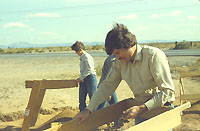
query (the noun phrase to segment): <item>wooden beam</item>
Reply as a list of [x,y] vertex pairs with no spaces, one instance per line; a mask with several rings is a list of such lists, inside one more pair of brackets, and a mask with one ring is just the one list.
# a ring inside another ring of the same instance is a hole
[[[87,131],[93,129],[102,125],[106,123],[111,122],[118,119],[122,116],[122,112],[127,109],[135,105],[140,105],[143,103],[139,103],[132,99],[126,99],[124,100],[119,102],[115,104],[92,113],[83,124],[79,125],[77,125],[77,124],[79,120],[75,119],[72,120],[63,124],[58,130],[59,131],[63,131],[67,130],[74,131]],[[150,118],[168,110],[170,109],[167,107],[160,107],[162,108],[157,108],[157,109],[146,112],[145,113],[141,115],[141,117],[148,118]]]
[[53,122],[63,118],[66,118],[70,120],[79,112],[75,112],[71,110],[67,109],[58,114],[53,117],[41,125],[40,125],[36,127],[30,129],[43,130],[49,128],[48,126]]
[[167,131],[181,124],[181,114],[180,116],[181,111],[182,111],[192,106],[191,105],[188,101],[188,103],[182,105],[171,110],[165,112],[148,120],[145,121],[126,130],[127,131],[144,131],[148,129],[150,131]]
[[42,82],[35,81],[33,82],[33,86],[31,92],[31,93],[27,107],[25,111],[23,124],[22,125],[22,131],[29,131],[29,128],[32,118],[36,105],[38,99],[39,91],[40,93],[40,88],[42,84]]
[[180,77],[184,78],[185,77],[191,77],[200,76],[200,70],[196,71],[186,72],[181,72],[180,75]]
[[37,100],[36,99],[37,102],[34,110],[33,113],[31,121],[30,126],[34,126],[37,120],[38,116],[38,114],[40,110],[42,103],[46,90],[47,89],[40,89],[40,92],[39,92]]
[[[42,81],[42,85],[41,89],[52,89],[67,88],[78,87],[78,82],[75,80],[35,80],[38,82]],[[25,81],[26,88],[32,88],[33,86],[33,81]]]
[[91,113],[91,115],[80,125],[77,124],[79,120],[75,119],[72,120],[63,124],[58,130],[59,131],[64,131],[68,130],[73,131],[88,131],[95,128],[100,126],[106,123],[111,122],[120,118],[123,111],[129,108],[131,106],[128,103],[137,104],[135,105],[139,104],[137,103],[132,99],[128,99],[121,101],[117,103],[102,109],[98,110],[95,112]]
[[[61,125],[57,131],[63,131],[67,130],[74,131],[87,131],[92,130],[92,129],[102,125],[105,123],[110,122],[119,118],[121,116],[122,110],[125,110],[125,108],[129,108],[130,105],[131,107],[134,103],[135,102],[135,105],[139,105],[142,103],[138,103],[133,100],[131,99],[127,99],[118,103],[105,108],[92,113],[83,124],[79,125],[77,125],[77,124],[79,120],[75,119],[72,120]],[[157,125],[158,127],[158,120],[159,122],[159,128],[155,130],[158,131],[160,131],[160,129],[165,129],[163,131],[170,129],[180,124],[181,121],[180,112],[185,109],[190,107],[191,106],[190,103],[187,103],[183,105],[171,110],[166,109],[168,108],[161,108],[162,112],[163,110],[168,110],[161,114],[148,120],[146,121],[148,121],[147,126],[145,123],[145,128],[143,127],[138,127],[136,130],[141,128],[141,131],[144,130],[149,129],[149,125],[153,130]],[[173,124],[171,126],[167,125],[169,126],[164,125],[162,128],[160,128],[160,123],[164,122],[166,124],[165,120],[166,122],[167,120],[169,124]],[[146,114],[152,114],[147,117],[151,116],[155,116],[155,111],[151,112],[146,112]],[[128,129],[128,131],[132,131],[132,127],[131,129]],[[50,131],[49,128],[48,130],[44,130],[46,131]],[[149,121],[149,120],[153,120],[150,122]],[[152,125],[151,123],[152,121],[153,123]],[[150,126],[154,125],[153,126],[153,127]],[[145,116],[147,115],[142,115]],[[140,125],[143,123],[139,124]],[[169,116],[169,120],[168,118]]]
[[200,94],[184,94],[180,96],[180,99],[183,100],[200,100]]
[[59,129],[62,124],[58,122],[54,122],[56,123],[51,123],[51,128],[44,130],[47,131],[55,131]]

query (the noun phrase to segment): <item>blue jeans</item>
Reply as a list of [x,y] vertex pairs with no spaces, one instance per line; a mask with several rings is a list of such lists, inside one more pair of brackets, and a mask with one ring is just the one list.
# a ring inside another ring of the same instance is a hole
[[111,97],[111,100],[109,101],[105,101],[101,104],[98,106],[97,110],[100,109],[105,108],[103,107],[107,107],[106,106],[109,102],[109,106],[110,105],[114,104],[118,102],[118,99],[115,91]]
[[[140,124],[140,123],[145,121],[149,119],[142,118],[140,117],[136,117],[135,120],[135,125]],[[165,106],[170,106],[168,107],[174,108],[174,105],[170,103],[166,103]],[[173,131],[173,129],[172,129],[168,131]]]
[[88,93],[90,100],[92,97],[92,96],[96,90],[97,88],[97,80],[96,75],[90,75],[86,77],[83,82],[80,82],[79,95],[79,108],[80,112],[84,110],[86,107],[86,97]]

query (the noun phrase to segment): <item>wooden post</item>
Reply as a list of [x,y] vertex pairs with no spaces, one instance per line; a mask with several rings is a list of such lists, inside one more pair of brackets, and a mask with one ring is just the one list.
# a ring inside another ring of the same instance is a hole
[[[181,76],[179,81],[180,83],[180,97],[185,94],[183,83],[182,78]],[[186,100],[181,100],[180,98],[180,104],[183,105],[181,104],[186,103]]]
[[37,102],[35,108],[33,112],[33,115],[31,121],[30,126],[34,126],[37,120],[38,116],[38,114],[40,110],[42,103],[46,90],[47,89],[40,89],[39,94],[37,100]]
[[40,88],[42,84],[42,81],[38,82],[39,81],[35,81],[33,82],[33,86],[31,92],[31,93],[27,107],[24,114],[24,120],[22,126],[22,131],[29,131],[29,127],[32,119],[32,117],[34,113],[34,111],[36,107],[36,105],[40,91]]

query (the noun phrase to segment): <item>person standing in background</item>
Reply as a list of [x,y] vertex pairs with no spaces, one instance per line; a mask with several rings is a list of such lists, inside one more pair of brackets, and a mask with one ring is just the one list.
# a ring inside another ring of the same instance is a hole
[[86,107],[86,97],[88,93],[90,99],[91,99],[93,95],[97,88],[97,83],[96,72],[94,68],[94,62],[93,57],[84,50],[85,48],[84,44],[82,42],[76,41],[71,47],[72,51],[73,49],[77,55],[80,56],[80,76],[81,77],[77,78],[77,83],[78,81],[80,86],[79,91],[79,108],[80,112],[84,110]]
[[[102,74],[99,82],[98,87],[101,87],[99,86],[106,78],[106,77],[110,70],[112,66],[113,61],[115,61],[115,59],[116,59],[114,55],[110,54],[107,55],[109,55],[104,62],[104,64],[102,68]],[[104,102],[98,106],[98,110],[99,109],[106,107],[106,106],[109,102],[109,106],[110,105],[114,104],[118,102],[118,99],[115,91],[111,96],[111,97],[108,98],[107,101]]]

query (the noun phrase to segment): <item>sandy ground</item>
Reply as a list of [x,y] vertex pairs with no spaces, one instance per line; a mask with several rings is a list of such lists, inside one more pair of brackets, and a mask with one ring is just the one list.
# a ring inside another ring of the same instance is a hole
[[[23,113],[28,103],[29,98],[31,89],[25,89],[25,80],[40,80],[44,79],[51,80],[60,80],[77,78],[79,75],[79,61],[78,57],[74,58],[68,58],[58,57],[50,58],[52,57],[44,58],[27,58],[19,57],[15,58],[11,57],[1,58],[0,61],[0,125],[0,129],[5,130],[5,127],[12,126],[21,126],[23,119]],[[64,107],[76,112],[78,108],[78,88],[70,88],[66,89],[47,90],[43,101],[41,113],[38,120],[37,124],[46,121],[61,111]],[[194,109],[197,113],[186,113],[182,118],[182,124],[176,128],[176,131],[181,131],[200,130],[200,108],[198,103]],[[184,78],[184,85],[187,93],[200,93],[200,78]],[[118,88],[116,92],[119,100],[122,100],[133,96],[133,95],[125,82],[122,82]],[[172,64],[178,64],[187,65],[189,61],[189,63],[195,62],[200,57],[169,57],[169,62]],[[105,57],[94,57],[95,66],[101,65],[105,59]],[[177,96],[179,93],[179,87],[178,80],[174,78],[174,82],[176,89]],[[87,98],[87,102],[89,101]]]

